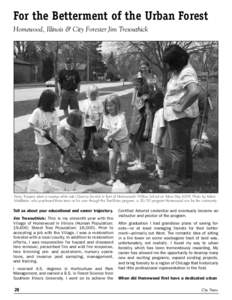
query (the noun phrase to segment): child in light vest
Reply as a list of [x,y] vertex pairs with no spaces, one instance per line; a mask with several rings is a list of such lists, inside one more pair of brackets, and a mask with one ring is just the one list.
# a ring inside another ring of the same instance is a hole
[[50,141],[45,137],[48,134],[52,139],[56,141],[57,137],[57,126],[59,123],[58,115],[55,107],[57,99],[56,94],[52,90],[48,89],[43,91],[39,99],[37,107],[32,113],[28,121],[30,125],[34,130],[35,136],[35,143],[37,147],[39,155],[38,164],[38,171],[41,178],[45,178],[45,171],[50,159],[54,158],[54,147]]
[[93,148],[93,154],[94,156],[98,156],[98,147],[97,142],[95,138],[95,135],[99,129],[100,129],[102,124],[103,108],[103,104],[97,99],[98,95],[98,88],[94,85],[89,88],[87,93],[88,99],[79,102],[80,110],[83,114],[83,119],[84,137],[83,148],[82,157],[85,158],[87,154],[91,140],[92,140]]
[[104,104],[104,111],[103,124],[102,128],[107,130],[107,135],[106,133],[105,140],[109,146],[108,151],[109,149],[109,164],[110,178],[107,182],[108,185],[113,185],[116,179],[117,166],[120,161],[121,170],[125,175],[127,165],[127,161],[129,144],[128,130],[127,128],[125,114],[121,112],[120,105],[120,100],[118,95],[114,94],[107,98]]

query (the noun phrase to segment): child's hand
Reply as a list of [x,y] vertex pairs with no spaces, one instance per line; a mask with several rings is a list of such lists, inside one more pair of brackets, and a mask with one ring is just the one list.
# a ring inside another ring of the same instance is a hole
[[148,138],[148,132],[146,131],[144,131],[143,136],[145,139]]
[[40,129],[40,135],[43,137],[45,137],[47,133],[47,131],[43,129]]

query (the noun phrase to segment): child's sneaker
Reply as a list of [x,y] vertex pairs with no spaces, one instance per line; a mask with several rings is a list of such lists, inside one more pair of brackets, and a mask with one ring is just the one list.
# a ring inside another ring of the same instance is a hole
[[100,156],[99,155],[98,151],[95,149],[93,149],[93,155],[96,157]]
[[130,166],[133,166],[139,163],[138,159],[133,160],[135,161],[128,162],[129,167]]
[[39,173],[39,177],[41,178],[45,178],[45,173]]
[[145,163],[139,163],[137,164],[136,164],[133,166],[127,168],[128,171],[133,171],[146,170],[146,168]]
[[110,186],[112,186],[115,181],[115,179],[111,179],[107,181],[106,184]]

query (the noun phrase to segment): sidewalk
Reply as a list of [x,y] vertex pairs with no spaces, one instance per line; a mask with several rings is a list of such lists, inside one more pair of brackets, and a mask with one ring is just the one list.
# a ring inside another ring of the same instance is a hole
[[[22,89],[37,87],[46,87],[45,82],[34,82],[30,83],[18,83],[14,84],[14,89]],[[120,84],[122,85],[123,83],[120,81],[113,82],[101,81],[81,81],[82,86],[83,85],[88,84],[95,84],[116,83],[120,85]],[[124,82],[124,86],[125,85],[129,83],[128,82]]]
[[[14,102],[18,101],[22,101],[33,100],[38,99],[43,90],[46,89],[45,83],[43,86],[28,86],[26,89],[25,87],[17,88],[14,89]],[[123,83],[121,82],[97,82],[85,82],[87,83],[82,83],[80,87],[80,92],[86,92],[89,86],[93,84],[97,86],[99,89],[107,87],[112,87],[123,86]],[[132,83],[130,82],[124,82],[124,86],[130,85]],[[50,88],[53,89],[55,88]]]
[[37,87],[44,87],[45,85],[45,83],[43,82],[35,82],[31,83],[26,83],[14,84],[14,89],[28,88]]

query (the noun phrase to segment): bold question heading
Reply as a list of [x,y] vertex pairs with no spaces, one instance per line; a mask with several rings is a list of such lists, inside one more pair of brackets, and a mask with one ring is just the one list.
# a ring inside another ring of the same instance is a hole
[[147,21],[170,21],[174,20],[181,21],[208,21],[208,11],[200,12],[188,12],[181,10],[174,13],[162,12],[158,10],[154,11],[148,10],[141,13],[136,13],[130,10],[126,11],[119,10],[119,11],[112,13],[103,12],[99,13],[79,13],[67,11],[63,12],[55,11],[50,12],[52,13],[46,13],[38,11],[28,12],[13,11],[13,19],[19,21],[35,20],[36,21],[98,21],[102,21],[113,20],[118,21],[122,20],[135,21],[149,20]]

